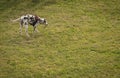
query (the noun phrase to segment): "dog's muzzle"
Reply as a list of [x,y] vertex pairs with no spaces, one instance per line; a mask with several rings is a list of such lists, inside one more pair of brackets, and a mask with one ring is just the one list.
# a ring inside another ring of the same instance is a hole
[[46,21],[45,25],[47,26],[48,24]]

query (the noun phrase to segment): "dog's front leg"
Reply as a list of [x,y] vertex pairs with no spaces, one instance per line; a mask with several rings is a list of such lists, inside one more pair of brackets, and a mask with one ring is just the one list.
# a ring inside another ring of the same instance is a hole
[[34,29],[33,30],[34,33],[36,30],[36,26],[33,26]]
[[34,25],[34,31],[32,32],[39,32],[36,25],[35,27]]
[[33,26],[34,28],[34,32],[39,32],[37,28],[38,24],[38,22]]

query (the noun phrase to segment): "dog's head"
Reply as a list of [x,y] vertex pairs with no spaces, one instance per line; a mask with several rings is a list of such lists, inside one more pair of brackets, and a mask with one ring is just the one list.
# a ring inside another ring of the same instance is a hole
[[44,18],[40,18],[39,21],[40,24],[44,24],[45,26],[45,28],[48,24],[47,20]]

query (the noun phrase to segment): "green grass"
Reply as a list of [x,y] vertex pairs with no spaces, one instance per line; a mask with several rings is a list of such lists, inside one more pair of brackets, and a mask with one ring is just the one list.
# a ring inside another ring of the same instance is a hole
[[[0,18],[1,16],[0,25],[0,78],[120,78],[120,21],[120,9],[119,0],[28,0],[1,0],[0,3]],[[45,17],[48,21],[49,25],[45,30],[43,25],[39,25],[38,30],[39,28],[40,33],[33,34],[32,31],[33,31],[32,26],[29,26],[29,33],[31,37],[29,39],[23,32],[22,37],[18,31],[19,27],[19,23],[13,23],[9,22],[10,18],[15,19],[22,15],[27,13],[38,14],[41,17]]]

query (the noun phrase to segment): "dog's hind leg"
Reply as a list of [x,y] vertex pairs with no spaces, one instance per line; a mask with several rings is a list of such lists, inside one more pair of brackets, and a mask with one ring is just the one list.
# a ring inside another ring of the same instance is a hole
[[22,34],[22,30],[23,24],[23,20],[20,20],[20,27],[19,30],[21,36]]
[[20,27],[19,30],[21,36],[22,34],[22,29],[23,25],[21,24],[20,23]]
[[25,25],[25,32],[28,37],[30,37],[30,35],[28,33],[28,25]]

